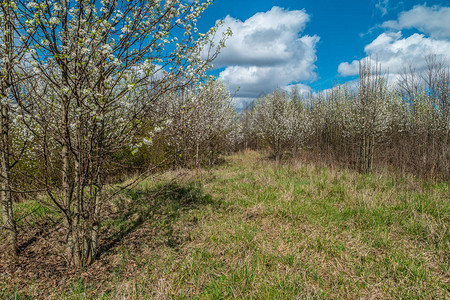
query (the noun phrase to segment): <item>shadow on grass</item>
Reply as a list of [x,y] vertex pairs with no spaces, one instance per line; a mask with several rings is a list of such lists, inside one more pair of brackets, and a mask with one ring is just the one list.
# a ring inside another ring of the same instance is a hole
[[163,235],[168,246],[174,248],[178,248],[180,242],[174,233],[173,226],[183,212],[199,208],[205,205],[217,205],[210,195],[203,192],[202,188],[194,184],[181,185],[173,183],[159,185],[152,189],[145,190],[136,188],[125,192],[121,200],[116,204],[119,212],[114,216],[105,222],[103,236],[105,237],[99,252],[99,257],[128,238],[131,234],[144,226],[157,230],[158,235]]

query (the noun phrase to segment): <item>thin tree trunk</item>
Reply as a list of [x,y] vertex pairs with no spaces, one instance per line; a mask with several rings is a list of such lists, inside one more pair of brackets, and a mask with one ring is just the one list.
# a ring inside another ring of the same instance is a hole
[[9,151],[9,127],[8,108],[4,103],[1,108],[1,140],[2,144],[1,163],[1,194],[2,218],[4,230],[8,247],[8,252],[11,257],[16,258],[18,254],[17,239],[17,231],[15,222],[13,216],[13,206],[12,195],[10,185],[10,174]]
[[[73,191],[70,181],[70,170],[71,172],[69,150],[70,135],[69,112],[70,96],[64,93],[61,100],[61,119],[62,137],[61,141],[62,145],[61,153],[62,163],[62,205],[65,212],[64,225],[67,230],[67,238],[66,245],[69,262],[76,266],[80,264],[79,250],[78,231],[77,224],[73,224],[73,218],[71,206]],[[63,0],[62,3],[62,51],[66,51],[68,40],[68,4],[67,0]],[[69,88],[69,82],[67,64],[67,58],[63,55],[62,62],[62,81],[64,87]]]
[[90,241],[89,252],[86,258],[86,264],[90,264],[96,259],[98,252],[98,241],[99,237],[101,220],[100,221],[100,216],[102,200],[102,194],[104,182],[102,168],[104,152],[103,153],[104,142],[103,127],[103,123],[99,130],[97,145],[98,148],[96,152],[95,163],[96,172],[95,173],[95,180],[93,184],[94,191],[93,196],[93,206],[92,210],[91,218],[88,225],[90,230],[89,235]]
[[100,229],[100,207],[102,194],[103,184],[100,174],[97,180],[98,184],[95,189],[94,202],[94,207],[92,227],[90,236],[91,240],[91,244],[89,249],[89,253],[87,259],[87,264],[91,264],[96,258],[98,251],[98,241]]
[[12,85],[13,53],[13,14],[9,3],[1,3],[1,8],[4,20],[3,33],[4,41],[4,55],[0,59],[4,60],[0,75],[1,85],[0,97],[1,105],[1,114],[0,127],[2,148],[1,159],[1,188],[2,190],[0,194],[1,202],[3,226],[6,234],[6,239],[8,246],[8,253],[14,258],[18,256],[17,237],[17,231],[15,222],[13,216],[13,205],[11,189],[10,164],[10,155],[9,124],[10,120],[8,102],[7,104],[8,90]]

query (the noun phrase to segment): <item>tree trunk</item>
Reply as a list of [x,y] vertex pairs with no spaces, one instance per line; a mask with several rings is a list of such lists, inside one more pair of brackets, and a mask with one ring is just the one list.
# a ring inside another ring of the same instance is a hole
[[94,208],[92,225],[90,237],[91,241],[91,244],[89,248],[89,252],[86,261],[87,264],[91,264],[96,258],[98,253],[98,241],[100,229],[100,208],[102,193],[102,180],[99,175],[98,181],[98,185],[95,189],[94,202]]
[[15,222],[13,218],[13,205],[11,189],[10,174],[9,149],[9,124],[8,109],[6,104],[2,104],[1,109],[1,140],[2,144],[1,163],[1,196],[2,218],[4,231],[6,235],[6,240],[8,247],[8,253],[11,257],[16,258],[18,254],[17,239],[17,231]]
[[0,124],[1,140],[1,185],[1,190],[0,194],[1,202],[3,226],[8,246],[9,255],[16,258],[18,254],[16,225],[13,216],[13,205],[11,189],[10,166],[10,155],[9,124],[10,120],[9,115],[8,98],[8,90],[11,86],[12,82],[12,73],[14,57],[13,54],[14,45],[13,36],[13,15],[10,4],[6,2],[1,4],[1,11],[3,15],[4,22],[3,31],[4,52],[1,58],[3,62],[0,74],[0,78],[1,82],[0,86],[1,116]]

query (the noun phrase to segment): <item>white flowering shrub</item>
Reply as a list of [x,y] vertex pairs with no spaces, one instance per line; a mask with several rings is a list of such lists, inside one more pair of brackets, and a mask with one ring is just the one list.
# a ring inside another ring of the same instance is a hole
[[254,109],[253,121],[257,136],[268,145],[269,145],[276,159],[281,157],[282,153],[293,134],[292,130],[293,128],[289,123],[289,116],[290,114],[288,102],[288,95],[284,91],[277,89],[273,93],[259,99],[258,99]]
[[209,80],[197,86],[192,86],[167,95],[158,104],[151,119],[160,120],[159,124],[154,127],[150,134],[151,138],[159,141],[159,145],[164,144],[166,154],[173,155],[175,165],[183,167],[209,165],[214,164],[218,157],[232,141],[232,128],[236,113],[231,104],[231,98],[229,92],[221,82],[214,80]]

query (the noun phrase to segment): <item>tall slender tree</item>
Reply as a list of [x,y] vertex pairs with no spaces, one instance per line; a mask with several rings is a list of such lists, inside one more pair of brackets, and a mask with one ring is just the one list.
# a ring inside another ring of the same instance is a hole
[[18,11],[17,4],[13,1],[0,1],[0,24],[1,28],[0,37],[0,134],[0,141],[1,161],[0,166],[1,176],[0,174],[1,189],[0,193],[3,227],[8,245],[8,252],[12,257],[16,257],[18,253],[17,240],[17,230],[13,214],[13,179],[11,175],[11,169],[17,162],[18,157],[14,158],[10,134],[12,120],[16,118],[18,113],[17,109],[17,86],[25,76],[16,70],[23,59],[31,37],[30,33],[26,32],[17,19]]

